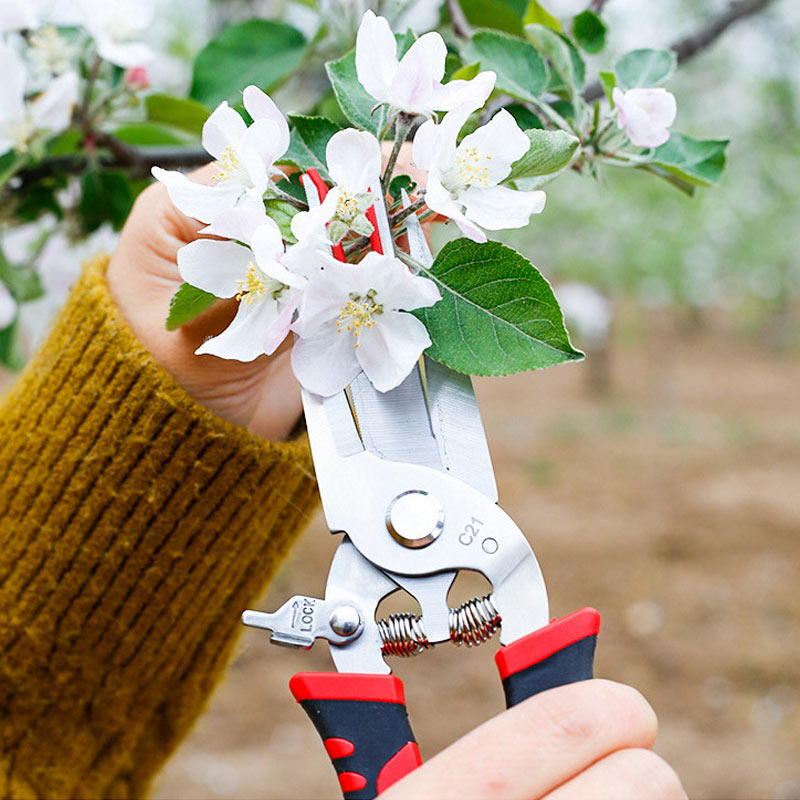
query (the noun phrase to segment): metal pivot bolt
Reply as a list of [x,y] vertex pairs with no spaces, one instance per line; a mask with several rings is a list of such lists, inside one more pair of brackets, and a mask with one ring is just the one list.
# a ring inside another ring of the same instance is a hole
[[409,548],[422,548],[432,543],[442,533],[444,522],[444,510],[436,498],[422,490],[409,490],[395,497],[388,506],[386,517],[386,527],[393,538],[402,545]]
[[362,623],[360,615],[357,609],[351,606],[342,605],[335,608],[331,614],[329,621],[330,626],[333,631],[340,636],[345,637],[352,637],[360,628]]

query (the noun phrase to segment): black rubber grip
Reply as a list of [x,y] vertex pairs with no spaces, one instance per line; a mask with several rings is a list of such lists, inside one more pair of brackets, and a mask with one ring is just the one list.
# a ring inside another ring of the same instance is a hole
[[316,728],[337,772],[345,800],[370,800],[420,764],[421,759],[409,722],[400,680],[393,676],[366,676],[330,673],[302,673],[293,678],[292,691]]
[[566,617],[552,622],[547,626],[501,649],[496,657],[503,684],[507,707],[511,707],[534,695],[555,687],[593,678],[593,664],[600,619],[598,612],[593,609],[586,608]]

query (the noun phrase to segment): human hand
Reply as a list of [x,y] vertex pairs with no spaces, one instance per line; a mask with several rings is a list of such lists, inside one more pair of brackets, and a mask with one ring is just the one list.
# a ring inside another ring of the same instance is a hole
[[633,688],[603,680],[590,680],[545,691],[504,712],[472,731],[380,795],[380,800],[500,800],[678,800],[686,797],[677,775],[668,764],[652,752],[657,730],[656,716],[646,700]]

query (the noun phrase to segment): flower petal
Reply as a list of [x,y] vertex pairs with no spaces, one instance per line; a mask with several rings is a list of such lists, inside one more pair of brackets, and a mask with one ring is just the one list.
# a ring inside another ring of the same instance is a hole
[[366,192],[370,186],[375,186],[380,182],[381,162],[381,148],[377,138],[370,133],[351,128],[336,132],[327,143],[326,160],[329,174],[334,183],[346,187],[350,192],[359,193]]
[[31,104],[30,108],[32,121],[41,129],[57,133],[68,127],[71,121],[73,108],[78,99],[78,74],[73,71],[68,71],[51,81],[47,87]]
[[397,71],[391,82],[392,105],[425,114],[430,114],[434,109],[431,103],[435,86],[439,84],[444,74],[444,68],[447,50],[441,35],[436,32],[428,32],[415,41],[400,61]]
[[233,297],[239,290],[239,280],[244,278],[249,265],[254,259],[251,250],[234,242],[198,239],[180,248],[177,255],[177,266],[182,279],[193,286],[222,298]]
[[488,170],[489,184],[497,184],[509,174],[513,163],[526,154],[530,146],[530,141],[509,112],[502,108],[488,123],[465,136],[456,151],[462,152],[468,148],[475,148]]
[[360,373],[361,367],[357,359],[352,335],[346,332],[338,333],[334,322],[325,326],[312,338],[301,338],[296,341],[292,350],[291,361],[295,376],[308,391],[324,396],[330,396],[343,389]]
[[227,101],[223,101],[211,114],[203,125],[202,136],[202,146],[216,159],[220,159],[226,147],[236,148],[246,131],[247,127],[241,116],[228,105]]
[[375,388],[381,392],[386,392],[398,386],[411,371],[422,353],[432,343],[423,323],[411,314],[390,311],[381,315],[374,326],[362,329],[359,339],[359,346],[355,351],[356,358]]
[[164,170],[154,166],[151,171],[154,177],[166,186],[173,204],[184,214],[206,223],[211,222],[217,215],[236,206],[243,195],[242,185],[232,181],[221,181],[212,185],[200,184],[190,180],[180,172]]
[[290,136],[289,126],[285,118],[275,103],[269,96],[256,86],[250,85],[243,90],[243,102],[245,108],[254,121],[268,120],[274,123],[277,129],[277,135],[270,144],[271,150],[274,154],[273,161],[285,153],[289,146]]
[[358,267],[331,260],[324,269],[313,275],[305,291],[300,305],[298,318],[293,325],[293,330],[302,337],[307,338],[315,335],[320,328],[330,321],[338,318],[342,307],[347,301],[348,294],[352,291],[359,293],[365,291],[356,280],[363,277]]
[[141,42],[119,42],[106,35],[95,36],[98,53],[104,60],[121,67],[129,67],[140,66],[151,62],[156,55],[151,48]]
[[492,71],[483,71],[469,81],[459,80],[453,80],[445,84],[434,87],[432,103],[435,110],[450,111],[463,104],[475,110],[483,106],[494,88],[496,80],[496,74]]
[[195,351],[197,355],[208,354],[215,355],[222,358],[248,362],[266,353],[267,340],[270,336],[270,329],[279,316],[278,304],[270,297],[268,299],[251,303],[241,302],[234,318],[227,328],[220,334],[207,340]]
[[24,105],[24,94],[27,77],[27,70],[23,61],[13,48],[0,42],[0,73],[4,77],[0,83],[0,118],[7,118],[22,112]]
[[257,206],[241,206],[227,210],[214,217],[211,224],[200,230],[202,234],[218,236],[227,239],[237,240],[249,246],[252,245],[253,237],[259,227],[271,223],[277,230],[277,225],[266,214],[263,205]]
[[417,130],[414,136],[412,147],[412,157],[414,165],[423,170],[430,170],[434,160],[437,148],[439,136],[439,126],[431,119],[423,123]]
[[398,68],[397,53],[397,43],[386,19],[375,15],[371,10],[366,10],[357,32],[355,61],[358,80],[367,92],[379,102],[390,102],[390,86]]
[[528,224],[530,215],[543,211],[547,195],[542,191],[517,191],[503,186],[495,186],[486,188],[470,187],[460,192],[458,198],[465,206],[465,216],[482,227],[491,230],[499,230],[523,227]]
[[441,183],[437,173],[430,172],[425,198],[426,204],[430,209],[454,221],[458,226],[465,236],[476,242],[481,243],[486,241],[486,236],[480,229],[466,218],[450,193]]
[[378,295],[377,299],[387,310],[411,310],[425,306],[430,306],[442,298],[434,282],[426,278],[416,276],[398,259],[390,255],[383,255],[372,251],[363,258],[353,273],[353,281],[347,286],[343,298],[349,290],[362,294],[371,289],[375,289]]

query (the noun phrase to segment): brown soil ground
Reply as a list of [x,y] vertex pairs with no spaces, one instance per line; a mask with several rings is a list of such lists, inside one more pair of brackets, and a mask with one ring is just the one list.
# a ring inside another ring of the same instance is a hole
[[[544,372],[476,382],[499,483],[501,504],[528,534],[548,581],[553,613],[560,616],[588,603],[600,608],[604,621],[597,654],[597,675],[633,684],[649,698],[661,718],[657,750],[678,770],[693,798],[800,798],[800,456],[800,361],[713,332],[678,340],[667,325],[651,330],[649,347],[620,345],[611,360],[611,392],[602,398],[587,390],[587,367],[573,365]],[[289,694],[286,683],[294,671],[331,669],[324,643],[307,652],[272,647],[253,630],[242,637],[239,653],[204,717],[156,782],[155,798],[337,798],[335,775],[310,723]],[[501,692],[492,659],[494,643],[470,651],[448,646],[393,664],[405,683],[411,718],[424,755],[428,757],[503,707]],[[335,541],[318,515],[258,608],[274,609],[293,593],[321,594]]]
[[[604,616],[596,663],[598,675],[633,684],[648,697],[662,720],[657,749],[676,768],[693,798],[800,798],[800,409],[800,359],[767,352],[730,335],[708,332],[679,340],[666,325],[651,327],[650,346],[619,344],[611,359],[611,392],[602,397],[587,390],[588,366],[574,365],[533,374],[476,382],[494,460],[502,505],[529,535],[548,583],[553,613],[560,616],[584,605],[595,605]],[[295,671],[332,668],[324,643],[307,652],[271,647],[264,636],[251,630],[243,635],[236,659],[199,723],[156,781],[155,798],[334,798],[339,796],[336,778],[313,728],[288,692],[287,681]],[[424,756],[429,756],[504,707],[490,643],[472,651],[448,646],[392,665],[405,682],[411,718]],[[337,543],[318,514],[258,608],[273,609],[294,593],[322,594],[331,553]],[[473,594],[469,587],[456,587],[454,602]]]

